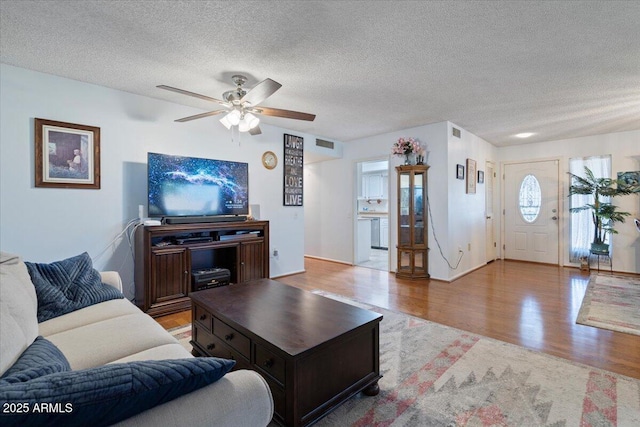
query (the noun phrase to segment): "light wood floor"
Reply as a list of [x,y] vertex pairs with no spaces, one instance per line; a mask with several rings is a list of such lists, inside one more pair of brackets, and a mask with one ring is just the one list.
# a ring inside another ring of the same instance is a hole
[[[496,261],[451,283],[432,280],[415,281],[396,279],[393,273],[307,258],[305,262],[305,273],[279,278],[279,281],[307,290],[318,289],[342,295],[388,309],[399,311],[429,320],[592,366],[640,379],[640,336],[604,330],[575,323],[590,275],[577,269],[511,261]],[[156,319],[167,329],[191,322],[190,311]]]

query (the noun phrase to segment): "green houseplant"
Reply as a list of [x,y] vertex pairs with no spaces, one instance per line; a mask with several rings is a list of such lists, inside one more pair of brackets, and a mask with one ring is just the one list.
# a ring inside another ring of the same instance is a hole
[[573,213],[587,210],[591,210],[592,219],[594,227],[594,237],[591,247],[591,251],[597,253],[608,253],[609,249],[609,245],[604,242],[607,233],[616,234],[617,232],[614,227],[614,223],[621,223],[625,222],[626,217],[632,215],[628,212],[619,211],[617,206],[612,204],[610,201],[605,201],[605,197],[611,199],[617,196],[626,195],[638,192],[639,188],[626,185],[623,181],[607,178],[596,178],[591,170],[585,166],[585,178],[569,172],[571,179],[571,184],[569,188],[569,196],[578,195],[589,195],[593,196],[593,202],[579,207],[573,207],[569,210]]

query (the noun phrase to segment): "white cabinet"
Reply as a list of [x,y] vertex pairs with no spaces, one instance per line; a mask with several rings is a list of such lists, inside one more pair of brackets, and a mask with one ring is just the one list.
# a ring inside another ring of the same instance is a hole
[[388,175],[384,174],[376,173],[371,174],[364,174],[362,180],[363,197],[369,199],[386,199],[388,195]]
[[384,248],[388,248],[389,246],[389,222],[388,218],[381,218],[380,221],[380,247]]

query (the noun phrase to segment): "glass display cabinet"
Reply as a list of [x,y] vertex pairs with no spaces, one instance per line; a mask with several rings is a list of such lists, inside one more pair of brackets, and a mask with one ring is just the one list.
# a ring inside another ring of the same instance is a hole
[[398,178],[398,233],[396,277],[414,279],[430,277],[428,270],[428,245],[427,238],[428,234],[427,223],[427,172],[430,166],[424,165],[405,165],[396,167]]

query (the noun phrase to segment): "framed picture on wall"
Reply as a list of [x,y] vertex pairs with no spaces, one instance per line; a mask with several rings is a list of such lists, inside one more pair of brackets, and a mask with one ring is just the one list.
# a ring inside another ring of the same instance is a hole
[[479,169],[477,180],[479,184],[485,183],[484,182],[484,172],[480,170]]
[[457,164],[456,169],[456,178],[462,180],[464,179],[464,166],[460,164]]
[[467,172],[466,191],[467,194],[476,194],[476,161],[472,159],[466,159],[467,168]]
[[35,118],[35,187],[91,189],[100,189],[100,128],[96,127]]

